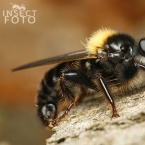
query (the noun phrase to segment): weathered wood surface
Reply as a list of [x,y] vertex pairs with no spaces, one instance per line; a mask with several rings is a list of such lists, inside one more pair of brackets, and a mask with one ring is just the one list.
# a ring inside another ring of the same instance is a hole
[[86,145],[141,145],[145,145],[145,92],[143,92],[144,88],[134,94],[125,96],[115,97],[116,106],[120,117],[111,119],[111,107],[107,103],[101,96],[96,98],[92,95],[87,97],[84,101],[76,106],[76,108],[72,109],[68,116],[64,119],[55,127],[52,129],[55,131],[51,138],[47,139],[47,145],[81,145],[79,144]]

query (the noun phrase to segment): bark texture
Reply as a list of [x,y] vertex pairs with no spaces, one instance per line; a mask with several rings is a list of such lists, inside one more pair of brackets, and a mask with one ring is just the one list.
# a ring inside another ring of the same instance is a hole
[[85,98],[85,100],[70,111],[69,115],[60,122],[57,126],[53,128],[54,133],[46,142],[47,145],[81,145],[79,144],[86,145],[141,145],[145,145],[145,93],[142,88],[142,90],[138,91],[131,95],[121,95],[115,97],[116,106],[120,117],[111,119],[112,111],[111,113],[111,108],[103,98],[105,98],[101,96],[97,98],[95,94],[93,94]]

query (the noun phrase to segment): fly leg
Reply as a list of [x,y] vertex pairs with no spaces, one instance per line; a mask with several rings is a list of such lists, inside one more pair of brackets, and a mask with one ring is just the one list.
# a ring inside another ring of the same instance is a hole
[[[81,91],[84,90],[83,92],[81,92],[83,98],[83,93],[85,94],[87,90],[87,87],[92,88],[94,89],[95,87],[94,83],[91,80],[88,76],[81,71],[81,70],[69,69],[69,70],[65,70],[62,72],[61,76],[58,78],[58,80],[57,80],[57,87],[58,87],[58,91],[59,92],[61,97],[62,97],[62,100],[64,100],[66,99],[69,100],[70,103],[65,111],[62,115],[54,120],[53,120],[53,124],[56,124],[57,122],[60,121],[61,119],[65,117],[74,105],[75,106],[77,100],[76,99],[75,96],[76,96],[76,91],[75,91],[75,87],[78,88],[78,89],[81,88]],[[85,88],[86,90],[84,90]],[[84,87],[81,86],[84,86]],[[77,87],[76,87],[77,86]],[[82,88],[81,88],[82,87]],[[83,89],[82,88],[83,88]]]
[[71,109],[74,105],[75,107],[75,101],[72,101],[63,114],[59,117],[54,120],[53,119],[52,125],[57,125],[57,121],[58,123],[61,119],[65,118],[66,115],[68,115],[68,113]]
[[115,104],[113,99],[108,91],[108,90],[102,78],[100,76],[99,81],[102,87],[104,92],[105,92],[105,95],[110,104],[112,108],[112,117],[119,117],[119,113],[118,115]]

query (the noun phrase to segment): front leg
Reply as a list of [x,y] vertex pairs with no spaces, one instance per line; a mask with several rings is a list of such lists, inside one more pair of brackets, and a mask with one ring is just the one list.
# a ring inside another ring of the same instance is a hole
[[112,108],[112,117],[119,117],[119,114],[117,112],[114,101],[109,92],[108,91],[108,90],[102,78],[100,76],[99,81],[102,87],[104,92],[105,92],[105,95],[110,104]]

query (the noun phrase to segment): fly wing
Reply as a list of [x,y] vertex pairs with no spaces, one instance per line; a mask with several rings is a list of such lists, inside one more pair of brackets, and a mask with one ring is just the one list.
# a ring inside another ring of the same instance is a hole
[[26,64],[22,65],[12,69],[12,71],[16,71],[29,68],[39,66],[45,65],[48,64],[46,65],[57,63],[72,61],[77,60],[87,59],[92,58],[96,58],[96,56],[92,56],[88,55],[86,50],[80,50],[82,51],[78,51],[62,55],[50,58],[48,58],[41,60]]

